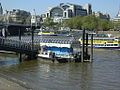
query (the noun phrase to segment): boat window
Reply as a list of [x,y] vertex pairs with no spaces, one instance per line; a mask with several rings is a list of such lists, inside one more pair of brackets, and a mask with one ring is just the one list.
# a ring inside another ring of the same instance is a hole
[[107,44],[107,46],[111,46],[111,44]]
[[116,44],[114,44],[114,46],[119,46]]

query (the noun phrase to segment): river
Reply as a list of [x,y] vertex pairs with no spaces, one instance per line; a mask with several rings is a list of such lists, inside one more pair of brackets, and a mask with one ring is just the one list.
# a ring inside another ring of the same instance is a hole
[[20,64],[16,55],[4,54],[0,54],[0,74],[9,78],[10,79],[14,79],[15,81],[23,86],[32,90],[120,90],[120,50],[96,49],[94,51],[94,59],[92,63],[52,63],[42,62],[38,60],[25,61],[21,63]]

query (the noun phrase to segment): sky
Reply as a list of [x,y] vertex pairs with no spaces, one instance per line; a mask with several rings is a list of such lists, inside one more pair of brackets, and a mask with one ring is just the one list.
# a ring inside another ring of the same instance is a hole
[[0,0],[1,3],[4,10],[5,12],[5,10],[20,9],[28,11],[32,13],[33,15],[33,11],[35,8],[36,14],[41,15],[39,14],[44,14],[48,9],[48,7],[53,7],[59,5],[61,3],[71,3],[79,5],[83,5],[87,3],[90,3],[92,6],[92,10],[96,12],[99,11],[103,12],[101,13],[106,13],[110,14],[111,18],[114,18],[118,12],[118,11],[120,8],[120,0]]

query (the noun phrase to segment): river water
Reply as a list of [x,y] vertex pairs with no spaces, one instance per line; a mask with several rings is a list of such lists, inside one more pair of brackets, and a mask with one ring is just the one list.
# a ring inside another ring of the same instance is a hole
[[41,62],[38,60],[25,61],[21,63],[20,64],[16,55],[4,54],[0,54],[0,74],[7,76],[10,79],[14,79],[15,81],[23,86],[32,90],[120,90],[120,50],[111,50],[99,49],[95,49],[94,52],[94,59],[93,63],[49,63]]

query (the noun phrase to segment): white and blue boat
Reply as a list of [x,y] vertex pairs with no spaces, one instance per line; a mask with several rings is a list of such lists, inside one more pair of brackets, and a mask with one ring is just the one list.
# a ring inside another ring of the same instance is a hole
[[54,61],[63,62],[68,62],[73,61],[77,59],[80,60],[80,42],[73,37],[61,36],[45,36],[41,38],[40,44],[41,48],[39,53],[38,56],[40,58],[52,60],[54,63]]

